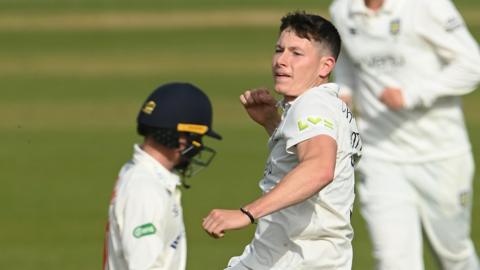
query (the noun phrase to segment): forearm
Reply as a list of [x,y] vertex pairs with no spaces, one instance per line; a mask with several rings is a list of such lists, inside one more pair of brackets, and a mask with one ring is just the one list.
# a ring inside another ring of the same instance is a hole
[[282,209],[301,202],[311,197],[316,194],[333,180],[333,173],[331,169],[318,167],[315,162],[303,162],[283,178],[278,185],[269,192],[253,202],[243,207],[246,209],[257,219]]
[[[436,55],[444,64],[440,69],[436,71],[434,76],[425,76],[419,81],[413,81],[410,87],[406,92],[408,98],[407,103],[410,107],[417,106],[429,107],[439,98],[447,96],[458,96],[467,94],[475,89],[480,80],[480,53],[478,44],[468,30],[464,23],[459,13],[450,1],[420,1],[418,9],[413,12],[414,24],[419,26],[415,28],[416,34],[426,42],[434,51]],[[432,69],[436,66],[433,62]]]
[[[459,59],[441,71],[435,78],[431,78],[428,80],[420,81],[416,84],[414,83],[410,92],[407,87],[407,99],[409,95],[413,95],[413,100],[408,100],[406,101],[414,106],[417,105],[428,107],[438,98],[446,96],[459,96],[467,94],[473,91],[476,87],[480,79],[480,60],[478,61],[478,65],[468,60]],[[419,95],[416,98],[415,95]]]

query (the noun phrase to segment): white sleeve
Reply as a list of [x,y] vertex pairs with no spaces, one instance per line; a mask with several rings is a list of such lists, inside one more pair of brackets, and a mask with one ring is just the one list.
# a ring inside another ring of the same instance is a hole
[[334,113],[328,109],[328,105],[321,99],[313,95],[306,96],[303,96],[293,104],[285,119],[284,134],[286,138],[286,151],[289,153],[294,153],[297,151],[293,148],[299,143],[319,135],[327,135],[336,140],[338,124]]
[[122,242],[122,246],[126,260],[128,265],[128,269],[150,269],[159,263],[158,258],[161,258],[165,243],[164,226],[166,207],[166,203],[162,201],[163,196],[152,190],[141,189],[131,192],[127,199],[126,205],[124,211],[124,222],[123,231],[121,231]]
[[351,96],[354,94],[355,84],[355,75],[353,63],[351,59],[346,50],[342,49],[337,61],[335,68],[333,72],[334,77],[334,81],[339,85],[340,89],[339,95],[346,95]]
[[407,92],[413,100],[407,100],[407,104],[410,103],[409,107],[414,107],[419,105],[428,107],[438,98],[444,96],[455,96],[467,94],[474,90],[480,79],[480,51],[477,43],[468,30],[461,16],[450,0],[426,0],[420,2],[421,8],[417,9],[415,25],[417,31],[435,50],[438,56],[446,63],[445,67],[441,70],[435,78],[427,78],[412,85],[415,91],[409,91],[407,86]]
[[[340,90],[339,95],[345,95],[352,96],[355,88],[355,76],[353,62],[347,52],[344,48],[347,41],[348,35],[342,35],[342,44],[341,51],[337,60],[333,73],[334,81],[340,86]],[[342,25],[344,22],[342,21],[344,4],[341,1],[335,0],[330,6],[329,10],[331,19],[333,24],[337,27],[338,31],[341,32]]]

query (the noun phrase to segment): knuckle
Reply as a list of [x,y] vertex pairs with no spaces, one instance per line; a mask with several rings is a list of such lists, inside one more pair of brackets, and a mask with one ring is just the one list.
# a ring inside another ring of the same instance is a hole
[[216,219],[218,219],[221,215],[220,211],[216,210],[213,210],[211,214],[212,217]]

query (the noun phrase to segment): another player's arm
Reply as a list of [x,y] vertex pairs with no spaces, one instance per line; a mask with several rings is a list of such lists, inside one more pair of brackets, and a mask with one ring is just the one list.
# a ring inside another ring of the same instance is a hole
[[478,44],[469,32],[460,15],[451,1],[441,0],[436,1],[420,1],[426,5],[417,10],[415,25],[418,25],[415,29],[433,47],[440,58],[447,64],[435,77],[413,82],[412,89],[406,89],[407,94],[412,95],[408,101],[410,107],[419,106],[428,107],[437,99],[444,96],[458,96],[467,94],[473,91],[476,87],[480,80],[480,52]]
[[[325,135],[319,135],[299,143],[296,147],[299,162],[298,166],[285,176],[276,187],[253,202],[243,207],[252,215],[255,220],[282,209],[301,202],[316,194],[333,180],[335,167],[337,146],[336,142],[332,137]],[[230,210],[214,209],[210,213],[204,220],[203,225],[204,229],[213,237],[223,237],[225,231],[229,230],[242,228],[250,224],[250,220],[248,216],[238,210]]]
[[[339,97],[342,100],[351,108],[353,107],[353,101],[352,97],[354,88],[356,83],[356,73],[354,70],[354,65],[352,60],[348,53],[342,45],[341,50],[335,65],[335,69],[332,71],[334,82],[340,86]],[[341,5],[338,1],[331,4],[329,10],[330,16],[333,24],[337,26],[339,30],[342,26],[342,17],[343,13],[340,11],[344,9]]]
[[352,96],[354,89],[356,77],[355,76],[354,66],[353,62],[347,52],[343,49],[342,49],[335,66],[333,73],[334,78],[336,83],[339,85],[340,89],[339,94],[339,98],[343,100],[351,109],[353,105]]
[[281,118],[277,108],[277,102],[274,97],[270,94],[268,90],[264,88],[259,88],[257,89],[247,90],[240,96],[240,100],[252,120],[263,126],[269,135],[273,135],[272,134],[280,122]]

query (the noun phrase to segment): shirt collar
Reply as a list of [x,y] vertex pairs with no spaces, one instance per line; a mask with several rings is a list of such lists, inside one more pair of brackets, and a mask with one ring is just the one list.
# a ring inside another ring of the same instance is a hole
[[324,84],[323,84],[313,88],[311,89],[317,89],[326,93],[333,96],[338,97],[340,87],[335,83],[326,83]]
[[[303,93],[302,94],[302,95],[307,92],[316,89],[326,93],[333,96],[338,97],[340,87],[335,83],[327,83],[311,88]],[[276,106],[282,108],[284,112],[287,112],[288,110],[292,105],[298,98],[298,97],[291,101],[279,100]]]
[[395,11],[396,7],[396,3],[398,3],[402,1],[386,0],[385,0],[383,5],[381,9],[381,11],[388,13],[393,13]]
[[284,100],[279,100],[276,105],[277,108],[281,108],[283,111],[287,111],[290,107],[293,102],[294,101],[287,101],[283,99]]
[[352,0],[351,2],[350,9],[350,13],[353,14],[357,13],[364,14],[368,13],[368,9],[365,4],[364,1],[365,0]]
[[[350,14],[373,14],[376,12],[374,12],[368,8],[367,7],[364,0],[352,0],[351,3],[350,10]],[[395,8],[394,3],[395,5],[395,1],[391,0],[384,0],[384,2],[382,6],[378,12],[387,13],[391,13],[393,12]]]
[[137,163],[141,163],[148,164],[155,172],[159,177],[156,179],[161,179],[163,185],[165,185],[168,190],[173,193],[177,186],[181,185],[180,177],[167,169],[160,163],[142,149],[140,145],[136,144],[135,143],[134,148],[133,162]]

